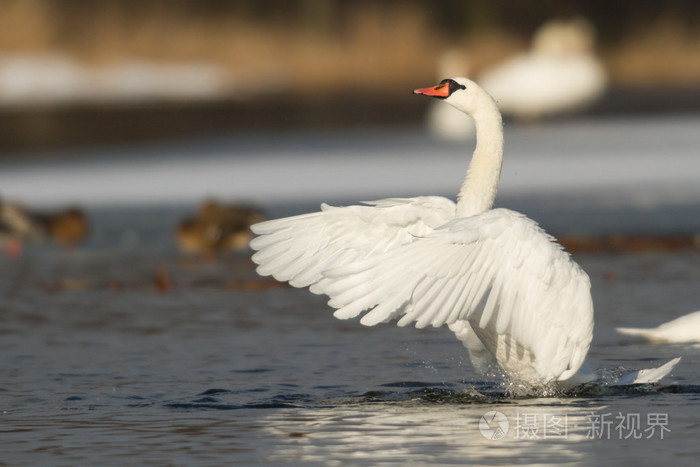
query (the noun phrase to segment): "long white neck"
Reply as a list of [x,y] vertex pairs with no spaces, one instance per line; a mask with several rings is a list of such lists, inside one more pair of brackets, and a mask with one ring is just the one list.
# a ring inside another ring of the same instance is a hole
[[503,157],[503,129],[501,115],[494,101],[484,93],[482,103],[472,114],[475,122],[476,132],[476,146],[463,184],[457,198],[457,217],[466,217],[478,214],[491,209],[496,195]]

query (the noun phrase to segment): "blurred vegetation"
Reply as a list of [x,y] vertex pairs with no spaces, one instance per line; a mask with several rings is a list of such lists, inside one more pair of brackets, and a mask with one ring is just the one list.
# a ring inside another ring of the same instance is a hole
[[[61,105],[0,106],[0,158],[12,151],[30,151],[135,140],[178,137],[214,132],[284,126],[334,126],[414,123],[423,117],[426,101],[405,98],[413,87],[431,84],[437,79],[437,65],[444,52],[455,49],[465,52],[473,75],[528,47],[533,32],[547,20],[585,17],[593,23],[597,31],[597,51],[608,71],[613,91],[604,102],[608,111],[639,112],[644,105],[647,111],[700,108],[700,2],[693,0],[531,0],[525,3],[506,0],[71,0],[0,0],[0,67],[4,57],[60,55],[91,69],[137,60],[158,63],[203,62],[224,73],[227,94],[216,100],[134,101]],[[11,83],[26,79],[26,75],[8,73]]]
[[454,46],[467,52],[475,72],[497,62],[526,46],[533,31],[548,19],[582,16],[594,22],[598,33],[598,50],[611,74],[613,84],[620,86],[665,85],[696,86],[700,81],[700,2],[689,0],[650,1],[646,0],[531,0],[523,3],[504,0],[265,0],[93,0],[0,0],[0,53],[24,53],[63,52],[83,62],[98,65],[129,58],[169,61],[196,60],[220,64],[242,83],[275,76],[288,89],[319,93],[352,90],[402,88],[435,79],[435,67],[441,51]]

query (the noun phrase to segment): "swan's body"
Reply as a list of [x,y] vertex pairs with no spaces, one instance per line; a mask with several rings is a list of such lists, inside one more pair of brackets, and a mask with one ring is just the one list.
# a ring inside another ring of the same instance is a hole
[[700,311],[696,311],[660,325],[655,328],[615,328],[619,333],[631,336],[635,336],[643,338],[652,342],[667,343],[683,343],[700,342]]
[[599,60],[594,56],[592,48],[593,36],[592,27],[580,20],[569,22],[554,22],[546,24],[536,33],[530,51],[516,56],[480,75],[478,80],[482,87],[497,100],[500,109],[505,115],[526,119],[532,119],[581,110],[596,101],[604,92],[607,80],[605,71]]
[[399,327],[414,323],[418,327],[448,325],[469,351],[474,367],[483,371],[497,363],[514,382],[537,386],[557,381],[568,387],[597,378],[583,363],[592,338],[593,308],[588,275],[537,224],[522,214],[506,209],[492,209],[500,174],[503,152],[502,118],[491,96],[467,78],[454,78],[431,88],[417,89],[414,93],[438,97],[474,118],[478,140],[457,203],[437,196],[382,200],[349,207],[322,206],[322,211],[269,221],[250,226],[259,236],[251,241],[258,273],[328,296],[337,318],[346,319],[365,313],[359,322],[369,326],[397,319]]

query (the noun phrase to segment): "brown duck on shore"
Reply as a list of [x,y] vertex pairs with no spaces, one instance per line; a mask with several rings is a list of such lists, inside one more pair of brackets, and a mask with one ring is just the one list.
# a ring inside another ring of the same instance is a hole
[[248,249],[248,243],[253,236],[248,226],[265,219],[262,213],[257,209],[249,205],[227,204],[212,200],[208,200],[201,205],[195,215],[180,222],[176,230],[176,237],[178,246],[183,252],[192,253],[203,253],[208,254],[220,252]]
[[62,246],[71,247],[77,244],[85,238],[89,230],[87,218],[81,209],[73,207],[55,212],[42,212],[34,211],[19,203],[13,202],[2,202],[0,206],[0,244],[7,245],[13,245],[25,243],[38,243],[46,241],[53,241]]
[[89,227],[87,219],[83,211],[76,207],[72,207],[61,211],[45,214],[38,214],[37,217],[43,223],[44,227],[50,239],[62,246],[71,247],[81,242],[87,235],[89,231]]

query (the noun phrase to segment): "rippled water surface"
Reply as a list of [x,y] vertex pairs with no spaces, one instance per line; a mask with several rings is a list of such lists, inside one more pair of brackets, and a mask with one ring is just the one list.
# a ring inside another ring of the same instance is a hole
[[[31,203],[60,204],[90,197],[91,238],[74,252],[35,246],[16,258],[0,257],[0,465],[339,465],[561,464],[597,465],[696,465],[700,454],[700,348],[693,345],[651,345],[624,339],[613,330],[618,326],[652,327],[700,308],[700,250],[574,255],[592,279],[596,321],[589,362],[609,372],[654,367],[680,355],[683,360],[659,386],[578,391],[573,396],[553,393],[516,397],[500,378],[475,374],[462,346],[447,329],[398,328],[392,324],[364,328],[357,320],[337,321],[321,297],[256,276],[247,252],[209,260],[179,255],[173,242],[173,226],[194,207],[180,205],[213,193],[263,203],[271,217],[317,209],[319,203],[429,194],[454,194],[466,165],[465,149],[435,144],[410,127],[401,131],[340,133],[328,135],[267,134],[236,139],[148,148],[118,148],[44,164],[3,161],[0,179],[4,196]],[[528,127],[506,124],[506,157],[497,204],[527,213],[552,233],[601,232],[694,234],[700,230],[697,116],[660,119],[606,119]]]
[[[227,255],[214,261],[177,255],[170,237],[170,225],[179,213],[167,210],[135,211],[131,214],[106,212],[91,245],[71,252],[38,247],[15,259],[2,258],[0,272],[0,465],[38,465],[165,464],[171,465],[256,464],[497,464],[501,463],[658,464],[693,465],[700,453],[696,442],[700,433],[700,349],[691,345],[652,345],[626,341],[614,332],[615,325],[653,326],[696,309],[700,279],[700,252],[575,255],[592,278],[596,311],[595,337],[589,357],[593,366],[637,368],[656,366],[678,355],[683,361],[660,386],[584,392],[573,396],[513,398],[497,377],[486,378],[473,372],[462,346],[447,329],[417,329],[382,325],[371,328],[333,318],[323,298],[257,277],[247,254]],[[509,424],[503,438],[494,429],[502,425],[479,425],[482,415],[499,411]],[[119,249],[101,248],[101,243],[122,245]]]

